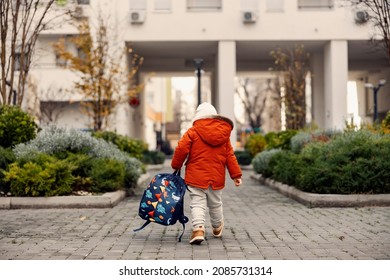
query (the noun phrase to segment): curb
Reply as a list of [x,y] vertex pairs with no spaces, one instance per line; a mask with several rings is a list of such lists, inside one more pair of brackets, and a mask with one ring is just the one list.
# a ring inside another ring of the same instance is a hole
[[[80,196],[66,196],[44,197],[0,197],[0,209],[39,209],[62,208],[111,208],[115,206],[126,197],[127,194],[125,190],[119,190],[114,192],[107,192],[102,195]],[[135,189],[144,188],[144,185],[147,179],[149,179],[149,174],[146,173],[141,175],[137,182],[137,185]]]
[[297,201],[310,208],[321,207],[366,207],[373,206],[386,207],[390,206],[390,194],[352,194],[348,195],[328,194],[319,194],[304,192],[299,190],[294,187],[266,178],[259,174],[252,174],[251,178],[258,181],[263,184],[281,193],[286,196],[291,198]]
[[118,204],[126,195],[126,191],[120,190],[118,191],[106,193],[102,195],[80,196],[67,196],[45,197],[14,197],[0,198],[0,209],[31,209],[54,208],[105,208],[112,207]]

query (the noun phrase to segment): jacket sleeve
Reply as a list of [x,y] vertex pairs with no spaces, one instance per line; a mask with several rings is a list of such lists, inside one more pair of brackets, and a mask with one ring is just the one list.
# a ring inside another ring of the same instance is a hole
[[181,169],[181,168],[189,153],[191,147],[192,141],[190,135],[190,130],[187,130],[187,131],[182,137],[179,141],[174,153],[171,163],[171,167],[176,170]]
[[227,147],[227,168],[231,178],[234,179],[243,177],[242,176],[242,172],[237,160],[236,156],[235,156],[233,148],[230,142],[228,142]]

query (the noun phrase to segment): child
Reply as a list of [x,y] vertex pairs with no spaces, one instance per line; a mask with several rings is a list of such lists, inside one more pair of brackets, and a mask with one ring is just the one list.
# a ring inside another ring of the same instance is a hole
[[234,153],[233,148],[230,142],[230,135],[233,128],[233,122],[228,118],[218,115],[215,108],[210,103],[202,103],[197,108],[193,122],[193,126],[189,128],[180,140],[173,156],[171,165],[173,169],[177,170],[181,168],[186,158],[185,179],[191,200],[190,206],[191,210],[193,232],[190,238],[190,244],[200,244],[205,239],[205,217],[206,207],[208,207],[212,229],[212,233],[214,237],[221,237],[224,225],[223,211],[222,206],[222,190],[225,184],[226,167],[236,186],[242,185],[242,173]]

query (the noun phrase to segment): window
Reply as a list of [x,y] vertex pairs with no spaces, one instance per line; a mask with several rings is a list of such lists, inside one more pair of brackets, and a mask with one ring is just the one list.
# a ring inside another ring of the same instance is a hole
[[284,0],[267,0],[266,3],[266,11],[269,12],[283,12],[284,10]]
[[67,61],[62,58],[59,54],[55,54],[55,60],[56,66],[61,67],[65,67],[67,65]]
[[83,61],[85,61],[87,59],[87,55],[81,48],[77,48],[77,57]]
[[222,0],[187,0],[187,10],[192,11],[220,11],[222,8]]
[[244,11],[257,11],[258,9],[258,0],[241,0],[241,10]]
[[161,12],[170,12],[171,10],[171,0],[154,0],[154,11]]
[[334,0],[298,0],[298,9],[332,9],[334,6]]
[[77,0],[77,4],[82,5],[89,5],[90,3],[90,1],[88,0]]
[[15,52],[15,64],[14,68],[15,66],[15,71],[20,71],[21,69],[20,61],[21,59],[21,53],[19,52]]
[[130,10],[138,10],[136,11],[142,10],[146,10],[146,0],[130,0]]
[[[28,70],[29,64],[30,55],[29,54],[27,51],[28,47],[28,43],[25,44],[23,48],[22,49],[22,43],[18,40],[16,43],[14,59],[15,59],[15,71],[19,71],[24,70],[24,71]],[[22,61],[23,59],[23,65],[22,64],[21,66]],[[23,50],[24,48],[24,53],[23,55]],[[22,65],[23,66],[23,70],[22,67]]]

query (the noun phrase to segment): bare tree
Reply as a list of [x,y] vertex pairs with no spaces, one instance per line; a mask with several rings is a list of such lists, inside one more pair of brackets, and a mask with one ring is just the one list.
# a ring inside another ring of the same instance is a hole
[[[74,87],[83,97],[81,104],[82,113],[88,116],[93,120],[92,125],[95,132],[104,129],[108,124],[109,117],[113,112],[116,106],[123,101],[120,92],[123,84],[129,84],[126,100],[130,97],[134,97],[143,88],[138,85],[134,84],[134,78],[139,68],[142,64],[143,58],[132,53],[131,68],[129,72],[124,67],[122,63],[124,55],[133,52],[130,48],[121,47],[115,44],[114,35],[110,29],[109,19],[102,12],[98,12],[96,28],[94,30],[90,19],[84,19],[76,22],[80,34],[67,40],[75,45],[79,52],[76,54],[68,49],[65,39],[62,39],[53,45],[57,55],[66,62],[65,67],[80,75],[81,79],[74,83]],[[128,75],[122,75],[127,71]]]
[[378,36],[381,40],[380,43],[385,51],[390,64],[390,0],[343,0],[340,2],[344,5],[350,5],[354,8],[358,10],[362,10],[362,13],[367,12],[366,16],[368,21],[373,22],[375,29],[375,34],[373,37],[373,42],[377,42]]
[[236,88],[236,94],[240,99],[244,107],[245,114],[247,118],[252,129],[256,131],[262,127],[262,115],[266,107],[267,97],[267,93],[271,88],[271,80],[267,79],[266,83],[266,87],[264,89],[264,80],[262,80],[251,78],[238,78],[238,85]]
[[302,129],[306,124],[306,104],[305,95],[306,77],[309,71],[309,62],[310,54],[306,52],[303,45],[297,45],[291,49],[285,49],[279,48],[275,50],[271,51],[271,55],[274,59],[275,66],[280,72],[283,81],[284,93],[282,97],[282,101],[285,105],[286,117],[286,125],[287,129]]
[[32,61],[36,42],[40,33],[50,27],[50,23],[55,17],[48,18],[48,13],[52,6],[55,0],[0,0],[0,33],[1,39],[0,54],[0,60],[1,64],[0,69],[1,80],[0,89],[0,105],[11,104],[21,106],[25,93],[28,75]]

